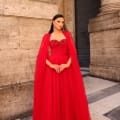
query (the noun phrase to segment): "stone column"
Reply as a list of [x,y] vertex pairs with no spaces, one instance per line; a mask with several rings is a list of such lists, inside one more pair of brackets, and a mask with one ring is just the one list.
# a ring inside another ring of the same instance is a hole
[[[69,31],[73,34],[73,37],[75,38],[75,8],[74,8],[75,6],[74,6],[74,0],[64,0],[63,5],[64,5],[64,10],[63,12],[65,17],[66,24]],[[75,39],[74,40],[75,40]]]
[[99,77],[116,81],[120,81],[120,1],[118,0],[103,0],[101,1],[102,3],[101,12],[95,19],[91,19],[90,22],[89,26],[90,38],[90,73],[91,75]]

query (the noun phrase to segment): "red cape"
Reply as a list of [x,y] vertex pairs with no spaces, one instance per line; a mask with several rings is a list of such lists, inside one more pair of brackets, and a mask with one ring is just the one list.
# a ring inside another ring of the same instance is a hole
[[[75,81],[80,81],[77,83],[79,83],[77,87],[79,91],[75,94],[78,94],[80,99],[79,99],[81,103],[81,109],[80,113],[81,115],[81,119],[79,120],[90,120],[90,116],[88,107],[88,103],[87,99],[84,85],[81,72],[80,70],[80,66],[78,60],[77,53],[73,40],[72,36],[70,32],[65,31],[63,32],[67,39],[67,43],[68,45],[69,51],[72,61],[72,63],[70,67],[72,67],[73,72]],[[48,47],[50,35],[49,33],[48,33],[43,36],[41,46],[40,46],[36,61],[35,71],[34,78],[34,91],[33,108],[33,120],[40,120],[39,117],[39,102],[40,98],[39,94],[40,90],[39,87],[41,83],[41,80],[45,74],[44,72],[45,68],[46,60],[48,51]]]

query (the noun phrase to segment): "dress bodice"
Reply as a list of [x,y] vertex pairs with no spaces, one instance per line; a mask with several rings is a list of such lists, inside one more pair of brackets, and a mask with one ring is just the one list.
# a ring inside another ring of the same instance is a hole
[[66,39],[62,39],[59,41],[55,39],[54,40],[50,40],[48,50],[48,56],[51,61],[57,63],[55,62],[59,63],[66,62],[66,61],[68,58],[68,50],[67,43]]

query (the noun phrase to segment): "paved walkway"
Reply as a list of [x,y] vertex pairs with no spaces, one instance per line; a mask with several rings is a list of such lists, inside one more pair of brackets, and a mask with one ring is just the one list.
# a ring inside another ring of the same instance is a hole
[[[120,120],[120,83],[102,79],[100,78],[93,77],[89,75],[89,69],[85,68],[81,68],[83,76],[84,76],[84,80],[86,91],[88,98],[90,112],[92,119],[93,120]],[[30,116],[23,119],[15,119],[18,120],[32,120],[31,117],[32,116]]]
[[89,76],[89,70],[87,69],[82,69],[82,72],[84,76],[84,80],[86,91],[88,97],[90,112],[91,112],[92,120],[120,120],[120,83],[116,82],[114,82],[107,80],[99,78]]
[[88,98],[89,104],[90,109],[92,117],[92,120],[120,120],[120,83],[112,82],[107,80],[99,79],[101,78],[96,78],[88,76],[84,78],[85,80],[85,84]]

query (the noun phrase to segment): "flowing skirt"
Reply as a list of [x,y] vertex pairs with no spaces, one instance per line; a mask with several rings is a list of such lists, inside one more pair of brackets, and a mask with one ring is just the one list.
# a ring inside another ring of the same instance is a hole
[[[73,74],[74,74],[71,68],[68,68],[63,71],[60,73],[56,73],[56,71],[50,68],[46,65],[46,67],[44,79],[42,79],[39,88],[40,86],[40,91],[38,91],[40,96],[39,107],[39,120],[89,120],[87,119],[82,119],[83,114],[87,118],[86,114],[82,112],[87,103],[85,102],[87,101],[81,102],[83,101],[79,100],[83,98],[80,98],[81,94],[80,87],[80,81],[77,81],[74,76]],[[84,107],[81,107],[82,106]]]

